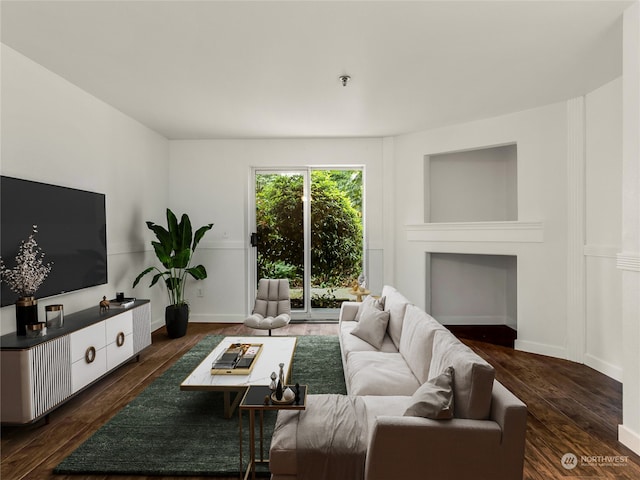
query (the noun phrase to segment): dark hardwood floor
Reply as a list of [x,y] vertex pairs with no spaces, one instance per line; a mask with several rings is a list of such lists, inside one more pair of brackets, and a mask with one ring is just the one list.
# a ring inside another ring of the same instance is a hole
[[[617,441],[617,426],[621,421],[622,389],[621,384],[585,366],[553,358],[520,352],[504,347],[471,340],[463,340],[496,368],[498,379],[529,406],[524,478],[532,480],[561,479],[640,479],[640,458]],[[73,479],[112,480],[141,479],[158,480],[164,477],[96,476],[65,476],[51,474],[54,467],[170,366],[205,335],[215,333],[234,335],[250,335],[255,332],[240,325],[190,324],[187,336],[179,339],[168,339],[163,329],[154,332],[152,345],[142,353],[140,361],[127,364],[86,390],[52,413],[48,425],[43,422],[23,427],[3,427],[1,433],[1,463],[0,476],[3,480],[26,479]],[[290,324],[277,331],[277,335],[331,335],[337,332],[337,324]],[[577,467],[571,470],[563,468],[560,458],[569,452],[577,456]],[[619,457],[617,465],[608,464],[604,456]],[[144,454],[144,444],[135,454]],[[169,477],[194,479],[198,477]]]

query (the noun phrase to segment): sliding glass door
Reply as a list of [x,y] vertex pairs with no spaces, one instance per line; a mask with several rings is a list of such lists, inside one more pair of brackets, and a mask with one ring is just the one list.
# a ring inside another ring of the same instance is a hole
[[327,309],[337,309],[342,301],[351,298],[348,293],[354,281],[363,276],[363,192],[362,169],[317,169],[291,170],[293,171],[256,170],[254,176],[255,208],[252,213],[255,228],[251,243],[255,246],[255,263],[253,285],[260,278],[289,278],[292,292],[292,308],[299,313],[312,313]]
[[308,239],[306,224],[308,202],[305,201],[307,197],[307,171],[297,171],[277,172],[271,171],[255,171],[255,233],[252,243],[256,250],[256,275],[254,286],[259,278],[288,278],[290,283],[292,309],[305,311],[308,295],[306,250]]

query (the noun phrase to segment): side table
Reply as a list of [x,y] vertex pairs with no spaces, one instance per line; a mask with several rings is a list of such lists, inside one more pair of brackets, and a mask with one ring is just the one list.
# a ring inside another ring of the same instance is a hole
[[[266,403],[264,398],[269,396],[272,392],[268,386],[254,386],[248,387],[246,392],[238,407],[239,413],[239,434],[240,456],[240,478],[248,479],[250,474],[252,480],[255,480],[256,468],[257,463],[268,464],[268,460],[264,460],[264,432],[263,428],[264,420],[264,411],[269,410],[305,410],[307,401],[307,385],[299,385],[299,402],[290,404],[277,404],[270,401]],[[249,444],[249,462],[244,476],[242,475],[243,469],[243,449],[242,426],[242,414],[245,409],[249,412]],[[256,461],[255,414],[257,410],[260,415],[260,419],[259,423],[260,429],[260,459]],[[288,386],[295,391],[295,386]]]
[[363,289],[353,289],[348,292],[351,296],[352,295],[356,296],[356,302],[362,302],[363,298],[364,297],[365,297],[371,293],[369,290]]

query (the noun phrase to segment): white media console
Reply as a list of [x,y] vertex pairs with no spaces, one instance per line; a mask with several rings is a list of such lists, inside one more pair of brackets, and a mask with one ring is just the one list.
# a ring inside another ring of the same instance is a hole
[[44,337],[30,338],[13,333],[0,336],[0,421],[4,424],[26,424],[42,418],[77,393],[136,356],[151,343],[151,310],[149,300],[136,300],[133,306],[123,309],[111,309],[101,314],[98,306],[65,316],[63,328],[48,330]]

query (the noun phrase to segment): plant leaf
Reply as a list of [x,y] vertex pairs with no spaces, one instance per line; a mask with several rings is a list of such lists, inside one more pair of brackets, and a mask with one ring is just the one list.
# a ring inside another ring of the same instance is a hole
[[174,268],[173,261],[170,250],[168,250],[166,245],[158,242],[152,242],[158,260],[162,263],[165,268],[169,269]]
[[192,247],[191,246],[192,251],[195,251],[196,247],[207,231],[209,231],[214,225],[215,224],[211,223],[210,224],[200,227],[196,232],[194,236]]
[[149,267],[139,274],[134,281],[132,288],[135,288],[142,278],[144,276],[154,269],[156,267]]
[[192,228],[190,220],[187,214],[183,214],[180,223],[178,224],[177,239],[177,246],[176,251],[182,251],[191,247],[192,235]]
[[168,207],[166,214],[167,218],[167,222],[168,230],[171,240],[171,250],[179,250],[178,243],[178,236],[179,228],[176,216]]
[[198,266],[190,268],[186,270],[194,279],[198,280],[202,280],[206,278],[207,278],[207,273],[205,267],[202,265],[198,265]]
[[155,275],[150,285],[148,286],[150,287],[154,286],[158,281],[160,278],[166,275],[170,275],[170,272],[166,271],[165,272],[161,272]]
[[146,223],[148,228],[153,231],[156,236],[159,242],[166,246],[171,246],[171,237],[169,232],[163,227],[152,222],[148,221]]

